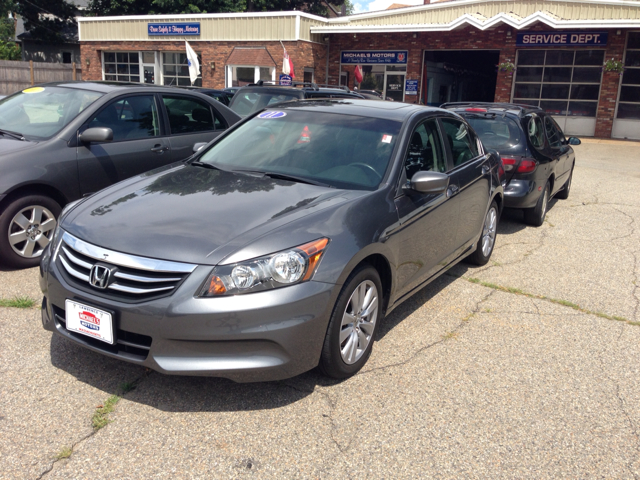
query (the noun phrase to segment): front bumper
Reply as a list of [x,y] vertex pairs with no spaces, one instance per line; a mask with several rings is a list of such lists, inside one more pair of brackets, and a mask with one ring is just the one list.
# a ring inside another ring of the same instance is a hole
[[542,192],[538,190],[538,186],[536,180],[529,180],[513,179],[506,187],[504,190],[504,208],[534,208]]
[[[315,367],[318,363],[332,308],[339,290],[337,285],[311,281],[288,287],[244,295],[214,298],[197,298],[193,296],[211,271],[211,266],[198,266],[171,296],[140,303],[125,303],[85,293],[66,281],[54,262],[49,262],[48,251],[42,263],[40,284],[43,291],[42,320],[44,328],[96,352],[150,368],[164,374],[218,376],[241,382],[280,380],[297,375]],[[113,312],[114,327],[117,343],[113,345],[66,330],[64,303],[68,299]]]

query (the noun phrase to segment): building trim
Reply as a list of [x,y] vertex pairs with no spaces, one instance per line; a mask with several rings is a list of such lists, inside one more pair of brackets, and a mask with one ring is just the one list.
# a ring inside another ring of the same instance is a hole
[[[522,19],[518,19],[506,13],[501,13],[483,21],[467,13],[448,23],[438,24],[409,24],[387,25],[341,25],[316,27],[312,26],[310,30],[312,34],[337,33],[374,33],[411,32],[426,32],[449,31],[471,26],[483,31],[492,29],[502,24],[507,25],[519,30],[540,22],[545,24],[552,28],[636,28],[640,26],[640,19],[583,20],[565,20],[555,18],[541,11],[539,11]],[[640,6],[640,2],[636,2]]]
[[327,22],[326,18],[298,11],[279,11],[275,12],[265,12],[245,13],[241,12],[233,13],[178,14],[166,15],[135,15],[115,16],[93,17],[77,17],[77,21],[81,23],[135,20],[187,20],[217,18],[232,18],[243,17],[248,18],[271,17],[305,17],[312,20],[323,22]]

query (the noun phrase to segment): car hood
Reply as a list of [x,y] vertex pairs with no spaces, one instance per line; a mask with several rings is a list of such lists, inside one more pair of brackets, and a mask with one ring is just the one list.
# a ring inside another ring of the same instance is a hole
[[184,164],[177,167],[151,174],[146,174],[110,187],[89,198],[64,217],[61,227],[82,240],[108,249],[147,257],[201,264],[215,265],[229,255],[272,230],[304,216],[346,201],[365,192],[354,192],[257,176],[207,169]]
[[12,153],[18,151],[27,149],[37,145],[37,142],[27,141],[23,141],[19,140],[6,136],[0,135],[0,160],[5,154]]

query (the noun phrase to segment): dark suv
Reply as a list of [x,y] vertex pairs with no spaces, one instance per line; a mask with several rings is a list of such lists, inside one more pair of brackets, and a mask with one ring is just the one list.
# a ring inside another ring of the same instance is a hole
[[36,266],[43,251],[52,238],[58,215],[66,204],[130,177],[167,164],[186,159],[193,154],[194,144],[211,141],[241,118],[219,102],[207,96],[177,88],[135,84],[96,82],[65,82],[44,84],[29,88],[0,100],[0,263],[17,268]]
[[575,160],[575,155],[571,145],[580,145],[580,139],[573,137],[565,138],[564,134],[551,115],[539,108],[527,105],[496,103],[463,102],[465,103],[447,103],[440,106],[459,114],[467,120],[481,139],[486,148],[495,150],[501,155],[506,175],[506,181],[504,189],[505,208],[523,208],[525,221],[533,226],[540,226],[544,222],[549,200],[554,196],[561,199],[568,199]]
[[260,82],[242,88],[235,94],[229,106],[235,113],[243,117],[247,116],[262,109],[280,102],[302,99],[327,98],[339,98],[364,99],[364,96],[351,91],[346,87],[342,86],[320,86],[314,83],[300,83],[294,82],[294,86],[290,87],[286,86],[271,85]]

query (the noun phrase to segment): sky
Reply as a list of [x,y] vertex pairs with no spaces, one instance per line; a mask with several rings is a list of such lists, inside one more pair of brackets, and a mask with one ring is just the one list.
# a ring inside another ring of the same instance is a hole
[[360,13],[370,11],[375,11],[384,10],[388,8],[391,4],[396,3],[406,5],[421,5],[425,2],[422,0],[358,0],[353,0],[355,11],[355,13]]

